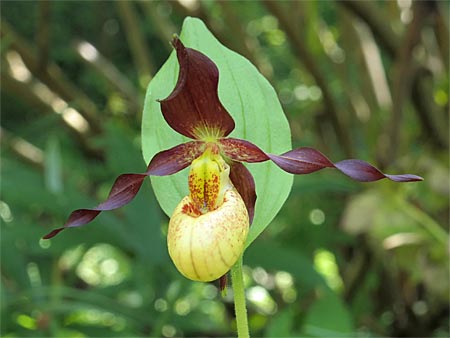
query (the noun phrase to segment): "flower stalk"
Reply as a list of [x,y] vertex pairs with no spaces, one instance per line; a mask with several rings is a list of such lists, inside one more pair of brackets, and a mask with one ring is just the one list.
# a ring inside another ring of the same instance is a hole
[[243,260],[242,255],[231,269],[232,289],[233,287],[235,310],[238,338],[246,338],[250,337],[248,324],[246,304],[245,295],[245,289],[243,277],[243,272],[242,268],[243,264]]

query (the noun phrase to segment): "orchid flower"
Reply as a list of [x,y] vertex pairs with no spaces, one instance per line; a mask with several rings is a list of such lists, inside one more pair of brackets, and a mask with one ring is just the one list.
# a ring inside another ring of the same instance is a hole
[[130,202],[138,192],[146,176],[162,176],[174,174],[191,165],[188,183],[190,192],[175,209],[169,224],[168,239],[169,254],[180,272],[189,279],[204,281],[210,281],[223,277],[242,254],[249,227],[253,219],[256,199],[255,182],[250,172],[242,162],[251,163],[271,161],[281,169],[292,174],[308,174],[326,168],[334,168],[353,179],[362,182],[369,182],[387,178],[396,182],[409,182],[423,180],[418,176],[409,174],[395,175],[385,174],[370,164],[361,160],[349,159],[334,163],[316,149],[305,147],[298,148],[279,155],[267,153],[254,144],[242,139],[227,137],[235,127],[234,121],[221,102],[218,95],[219,70],[211,59],[197,50],[185,47],[178,37],[174,37],[172,43],[175,48],[180,69],[176,86],[168,97],[159,101],[164,118],[171,128],[192,140],[160,152],[153,157],[144,173],[120,175],[115,181],[106,201],[91,209],[79,209],[72,212],[63,226],[52,231],[42,238],[50,239],[66,228],[82,226],[90,222],[103,211],[116,209]]

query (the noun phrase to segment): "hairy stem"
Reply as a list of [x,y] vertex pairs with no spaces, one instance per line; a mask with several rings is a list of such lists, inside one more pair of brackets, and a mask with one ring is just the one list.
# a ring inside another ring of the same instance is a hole
[[249,334],[245,296],[245,291],[243,279],[242,264],[243,264],[242,255],[231,270],[232,284],[234,295],[235,310],[237,326],[237,332],[239,338],[245,338],[250,337]]

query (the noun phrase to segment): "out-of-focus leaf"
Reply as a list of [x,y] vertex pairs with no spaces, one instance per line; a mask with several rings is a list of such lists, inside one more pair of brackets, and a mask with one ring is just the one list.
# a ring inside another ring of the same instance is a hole
[[314,337],[346,337],[353,336],[354,326],[351,315],[341,299],[332,291],[321,291],[323,292],[310,308],[309,308],[303,323],[302,332],[305,336]]
[[260,266],[268,270],[286,271],[293,275],[302,287],[302,292],[319,285],[326,287],[326,285],[322,277],[314,270],[312,260],[308,259],[303,253],[294,250],[290,248],[283,247],[272,242],[266,241],[258,241],[248,248],[245,254],[245,263],[251,266]]
[[18,239],[14,231],[11,227],[2,225],[2,235],[0,239],[0,252],[2,257],[8,257],[8,259],[2,260],[2,272],[14,281],[15,287],[26,288],[29,284],[28,278],[26,272],[26,268],[27,260],[25,254],[16,248],[18,244],[25,245],[24,240]]
[[294,322],[295,318],[294,317],[294,313],[290,307],[279,312],[271,318],[268,326],[265,331],[265,337],[289,337],[293,335],[292,329]]
[[[23,248],[23,252],[46,255],[54,255],[82,242],[89,245],[99,242],[107,242],[118,246],[146,258],[146,262],[161,262],[167,255],[164,241],[160,228],[161,221],[159,208],[149,186],[135,200],[128,208],[120,213],[111,213],[103,215],[96,224],[85,230],[81,229],[74,234],[62,235],[62,239],[49,242],[44,248],[39,245],[39,239],[46,230],[46,226],[60,224],[74,206],[95,205],[95,196],[88,196],[79,191],[79,186],[75,186],[79,182],[70,177],[66,177],[66,181],[64,194],[55,198],[54,194],[46,189],[42,175],[28,166],[8,158],[2,158],[2,164],[3,174],[7,175],[8,180],[2,180],[2,191],[5,201],[13,207],[13,219],[6,229],[15,240],[10,241],[12,250],[16,250],[15,243],[19,243]],[[139,142],[132,142],[132,137],[125,129],[110,125],[105,125],[106,134],[102,142],[106,150],[107,168],[102,171],[110,176],[116,172],[128,169],[132,166],[139,170],[139,166],[144,167],[139,149]],[[36,220],[43,216],[46,221],[39,227]],[[64,157],[73,156],[69,149],[65,149]],[[109,187],[109,183],[105,181],[105,186]],[[16,264],[17,268],[25,264]],[[21,210],[29,210],[23,214]]]
[[374,218],[376,213],[379,208],[379,196],[375,194],[366,193],[355,196],[351,201],[345,210],[344,215],[342,222],[344,229],[351,234],[356,235],[363,233],[369,230],[372,225],[373,227]]
[[388,188],[383,190],[377,189],[369,190],[355,197],[346,208],[342,222],[344,229],[353,234],[368,232],[374,234],[378,234],[378,237],[383,239],[399,232],[416,232],[425,236],[430,240],[434,240],[441,246],[445,246],[448,242],[448,236],[445,230],[431,218],[415,206],[408,202],[404,190]]
[[358,195],[350,201],[345,210],[341,226],[348,232],[354,234],[364,233],[368,236],[370,245],[382,257],[389,257],[390,262],[395,262],[398,266],[407,271],[417,280],[423,279],[427,287],[440,296],[448,297],[448,284],[435,282],[442,278],[427,278],[431,275],[443,277],[448,271],[448,234],[443,227],[420,209],[408,202],[407,189],[394,189],[386,185],[385,189],[372,189]]
[[49,211],[59,215],[62,211],[58,208],[64,200],[64,198],[59,199],[55,199],[55,195],[46,189],[42,176],[39,172],[35,171],[28,167],[17,161],[14,161],[7,157],[2,157],[2,174],[9,178],[1,181],[3,198],[6,203],[16,206],[27,207],[34,211]]
[[[144,183],[144,186],[137,197],[125,208],[122,211],[125,215],[124,223],[126,227],[126,236],[139,255],[144,258],[147,263],[159,263],[168,258],[166,252],[164,239],[161,232],[161,212],[158,206],[150,185]],[[135,170],[143,171],[145,167],[139,149],[139,144],[132,141],[132,134],[118,124],[108,124],[106,137],[104,141],[107,151],[108,164],[111,168],[111,172],[121,172]]]
[[57,138],[53,136],[49,138],[46,149],[45,154],[45,178],[46,186],[48,190],[54,193],[60,193],[63,189],[62,172],[60,146]]
[[[236,128],[229,136],[247,139],[265,151],[273,153],[286,152],[291,146],[289,126],[280,105],[276,93],[264,77],[244,58],[224,47],[208,30],[201,20],[186,17],[180,37],[185,46],[198,50],[212,59],[219,69],[219,96],[224,106],[235,120]],[[174,52],[170,57],[149,85],[146,96],[142,127],[142,142],[144,158],[148,162],[158,152],[188,140],[170,128],[162,116],[158,99],[165,99],[174,88],[178,75],[178,66]],[[251,243],[264,229],[278,212],[289,194],[292,183],[292,177],[283,172],[270,163],[248,165],[255,179],[258,198],[256,203],[255,216],[247,243]],[[187,169],[169,177],[151,177],[152,183],[158,200],[165,213],[170,216],[175,207],[188,192],[187,185]]]

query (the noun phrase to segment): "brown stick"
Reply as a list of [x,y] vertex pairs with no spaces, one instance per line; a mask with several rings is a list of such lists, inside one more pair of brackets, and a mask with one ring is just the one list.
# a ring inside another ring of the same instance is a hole
[[[432,93],[427,86],[423,86],[421,82],[426,81],[426,75],[428,72],[425,67],[418,65],[414,65],[415,72],[412,75],[412,85],[414,89],[414,96],[411,97],[416,111],[423,124],[425,130],[425,134],[430,136],[433,143],[439,148],[448,148],[448,138],[444,136],[446,131],[435,132],[442,128],[447,129],[446,125],[440,127],[436,113],[438,109],[436,105],[432,100],[425,101],[420,98],[427,97],[431,97]],[[380,13],[378,8],[373,2],[363,1],[338,1],[339,4],[367,23],[379,43],[387,52],[391,58],[395,58],[397,53],[397,48],[400,44],[400,38],[384,21],[384,16]],[[432,7],[435,2],[427,1],[420,5]]]
[[21,160],[27,163],[32,165],[41,170],[45,169],[44,168],[44,156],[43,151],[35,146],[24,139],[14,135],[0,126],[0,140],[2,145],[9,149]]
[[[426,70],[425,68],[421,68],[419,71],[415,73],[415,76],[420,78],[420,81],[416,79],[413,81],[412,92],[412,100],[417,110],[419,120],[420,120],[424,128],[424,136],[434,143],[438,148],[443,149],[448,148],[449,136],[448,138],[449,132],[447,126],[449,125],[448,118],[448,114],[443,114],[433,102],[433,97],[423,95],[424,92],[430,92],[433,85],[432,84],[433,81],[431,72]],[[430,111],[433,117],[433,121],[429,117]]]
[[401,134],[400,129],[402,125],[404,105],[406,98],[410,96],[413,77],[416,69],[413,64],[413,48],[420,42],[420,33],[426,17],[428,16],[428,7],[419,1],[414,3],[414,16],[405,33],[403,41],[398,47],[397,56],[394,67],[392,84],[393,102],[393,111],[387,132],[387,136],[389,141],[386,149],[380,153],[386,155],[382,157],[382,165],[386,166],[393,162],[398,152],[401,140],[400,137]]
[[29,84],[21,82],[15,79],[9,75],[6,71],[2,70],[0,80],[1,78],[2,90],[8,93],[11,93],[20,98],[22,102],[26,102],[30,107],[34,107],[37,111],[41,111],[43,112],[52,110],[52,108],[44,102],[31,91]]
[[[244,41],[245,41],[246,33],[241,25],[240,21],[234,10],[233,6],[228,1],[220,0],[217,2],[221,9],[222,14],[224,18],[225,22],[229,23],[228,28],[230,30],[230,34],[228,34],[227,42],[229,42],[232,48],[255,64],[256,60],[254,53],[248,48]],[[240,39],[236,39],[237,36]]]
[[228,39],[227,32],[222,29],[209,14],[208,10],[206,9],[203,1],[194,2],[194,6],[187,6],[179,0],[166,0],[179,14],[185,17],[190,16],[199,18],[204,21],[209,30],[221,41],[227,41]]
[[138,73],[141,85],[144,87],[151,78],[155,71],[151,56],[148,50],[146,40],[138,24],[139,24],[140,20],[134,8],[133,7],[134,3],[127,1],[116,1],[117,10],[123,26],[134,62]]
[[360,18],[369,25],[377,41],[387,50],[390,55],[395,55],[399,42],[400,42],[398,37],[388,24],[386,24],[384,17],[379,12],[377,6],[373,2],[367,1],[340,1],[339,4],[355,14],[356,16]]
[[448,23],[444,17],[439,9],[440,3],[433,1],[434,6],[433,7],[433,15],[434,19],[433,26],[435,33],[437,41],[442,57],[444,65],[448,73],[449,70],[449,52],[450,48],[449,44],[450,40]]
[[[2,89],[16,96],[21,100],[26,102],[29,106],[39,110],[39,111],[44,113],[55,112],[53,108],[49,103],[44,101],[33,92],[29,83],[21,82],[11,77],[5,71],[1,71],[1,77]],[[63,125],[72,135],[78,142],[85,153],[89,156],[100,160],[103,159],[102,153],[97,149],[92,146],[89,142],[89,136],[70,126],[65,120],[61,118]]]
[[159,13],[160,9],[160,6],[170,6],[170,4],[162,3],[154,1],[139,1],[139,3],[144,10],[149,19],[155,27],[156,32],[161,40],[165,42],[163,45],[166,51],[170,53],[172,49],[169,43],[172,39],[173,34],[179,32],[179,29],[170,21],[169,16]]
[[47,67],[49,51],[50,36],[50,2],[47,0],[43,0],[39,2],[38,24],[35,37],[37,47],[38,55],[38,65],[40,72],[44,72]]
[[39,65],[39,61],[29,43],[16,33],[8,23],[3,19],[1,23],[0,37],[10,42],[9,47],[18,52],[28,68],[40,81],[44,83],[52,90],[71,105],[75,107],[88,122],[91,129],[98,133],[101,130],[100,123],[96,106],[88,97],[66,78],[62,70],[55,63],[48,63],[46,68],[42,71]]
[[131,110],[132,110],[140,114],[142,108],[140,96],[134,85],[130,82],[128,78],[124,75],[106,58],[92,45],[88,41],[78,40],[73,43],[73,47],[78,56],[87,64],[92,67],[95,71],[107,80],[109,84],[127,98],[131,104]]
[[336,134],[337,138],[343,149],[346,155],[350,157],[352,153],[352,149],[348,134],[344,129],[338,114],[336,106],[330,90],[324,77],[319,68],[314,60],[314,58],[305,47],[304,41],[291,24],[291,21],[283,10],[278,2],[272,1],[265,1],[263,3],[266,7],[278,20],[281,26],[289,38],[292,47],[300,60],[311,74],[322,91],[327,117],[330,121]]

